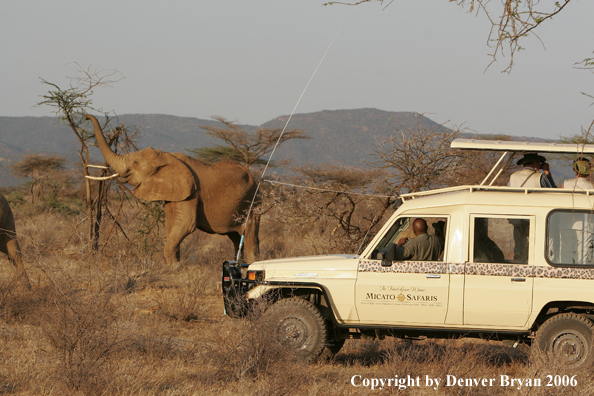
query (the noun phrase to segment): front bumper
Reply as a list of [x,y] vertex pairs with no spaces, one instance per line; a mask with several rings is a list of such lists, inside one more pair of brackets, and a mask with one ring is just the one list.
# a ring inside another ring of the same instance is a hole
[[247,292],[258,284],[258,281],[250,280],[246,278],[247,269],[250,264],[240,264],[234,261],[224,261],[222,268],[222,288],[225,314],[231,317],[236,318],[244,317],[247,313],[249,304],[247,296]]

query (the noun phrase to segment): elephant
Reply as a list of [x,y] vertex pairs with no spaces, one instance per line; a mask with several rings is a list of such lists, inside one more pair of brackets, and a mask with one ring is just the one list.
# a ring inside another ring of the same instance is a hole
[[165,219],[166,241],[163,252],[168,265],[178,262],[180,257],[179,247],[183,239],[197,229],[212,234],[226,235],[232,240],[237,257],[244,230],[244,256],[248,263],[255,261],[259,252],[259,216],[256,210],[246,215],[253,201],[258,204],[258,198],[253,199],[257,192],[257,185],[248,171],[236,161],[223,161],[212,164],[207,164],[181,153],[168,153],[149,147],[142,150],[122,155],[114,153],[106,141],[97,119],[91,115],[85,115],[93,124],[97,144],[106,162],[116,173],[110,177],[119,177],[122,182],[134,186],[133,194],[143,201],[165,201]]
[[30,289],[30,283],[22,261],[20,248],[17,240],[14,216],[11,210],[8,202],[4,196],[0,193],[0,251],[7,255],[9,259],[16,268],[17,272],[17,282]]

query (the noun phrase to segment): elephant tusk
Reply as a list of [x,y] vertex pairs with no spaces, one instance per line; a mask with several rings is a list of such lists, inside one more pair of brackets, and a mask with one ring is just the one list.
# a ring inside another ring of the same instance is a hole
[[105,169],[109,169],[108,168],[107,166],[95,165],[91,165],[89,164],[85,166],[93,168]]
[[85,177],[92,180],[108,180],[113,179],[118,177],[120,175],[117,173],[110,176],[100,177],[89,176],[87,174]]

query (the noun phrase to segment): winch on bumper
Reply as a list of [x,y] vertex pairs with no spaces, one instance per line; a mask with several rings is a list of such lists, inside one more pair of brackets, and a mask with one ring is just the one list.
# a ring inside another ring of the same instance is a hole
[[264,277],[264,271],[248,271],[249,264],[240,264],[235,261],[224,261],[222,271],[222,289],[224,302],[225,314],[235,318],[242,317],[247,314],[249,302],[248,303],[247,293],[258,284],[262,284]]

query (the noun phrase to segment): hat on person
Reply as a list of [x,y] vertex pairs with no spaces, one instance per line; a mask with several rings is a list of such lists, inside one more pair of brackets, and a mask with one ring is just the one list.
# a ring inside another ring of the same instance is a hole
[[591,172],[591,168],[590,161],[586,158],[579,158],[573,161],[573,168],[577,173],[581,175],[588,176]]
[[517,165],[521,165],[530,164],[536,161],[539,162],[545,162],[546,158],[536,153],[526,153],[517,163]]

